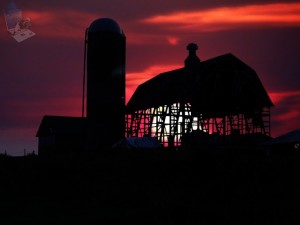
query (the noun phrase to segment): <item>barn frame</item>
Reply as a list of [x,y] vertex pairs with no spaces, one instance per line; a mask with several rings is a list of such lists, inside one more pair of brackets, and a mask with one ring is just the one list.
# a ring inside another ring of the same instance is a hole
[[155,137],[165,146],[179,146],[196,138],[203,141],[214,141],[222,144],[230,142],[231,143],[239,137],[260,136],[271,136],[270,109],[273,105],[266,91],[260,81],[255,71],[232,54],[227,54],[220,56],[201,62],[196,53],[197,45],[192,43],[187,46],[189,54],[185,62],[185,67],[160,74],[140,85],[126,106],[125,125],[125,133],[126,137]]

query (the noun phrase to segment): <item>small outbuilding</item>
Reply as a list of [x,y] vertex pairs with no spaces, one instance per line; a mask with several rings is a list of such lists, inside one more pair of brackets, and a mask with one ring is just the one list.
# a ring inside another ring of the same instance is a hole
[[38,137],[38,147],[39,151],[38,154],[42,156],[46,155],[55,154],[62,154],[70,152],[77,152],[81,151],[85,148],[86,138],[87,122],[85,118],[79,117],[53,116],[45,115],[43,118],[37,133],[35,137]]
[[275,138],[264,143],[263,142],[263,146],[267,146],[273,150],[286,151],[300,151],[300,129],[295,129],[297,130],[294,130],[285,134],[279,136]]

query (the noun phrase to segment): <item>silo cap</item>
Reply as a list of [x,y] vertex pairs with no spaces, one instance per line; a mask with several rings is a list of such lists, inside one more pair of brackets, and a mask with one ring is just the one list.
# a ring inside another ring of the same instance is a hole
[[123,34],[123,32],[121,28],[120,27],[117,22],[116,23],[113,19],[107,18],[100,18],[95,20],[91,23],[91,24],[89,28],[89,32],[95,32],[100,31],[105,32],[109,32]]

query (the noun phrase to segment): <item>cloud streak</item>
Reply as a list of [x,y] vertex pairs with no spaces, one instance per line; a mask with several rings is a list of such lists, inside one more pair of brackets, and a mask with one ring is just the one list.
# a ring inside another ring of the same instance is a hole
[[284,103],[286,99],[291,98],[295,98],[295,97],[300,99],[300,91],[288,91],[284,92],[272,92],[268,95],[270,95],[270,97],[275,105],[280,104],[282,104],[283,101]]
[[33,24],[32,29],[40,36],[49,38],[80,39],[84,39],[84,31],[94,19],[100,16],[92,13],[84,12],[69,9],[67,10],[62,10],[40,11],[24,11],[24,15],[30,18]]
[[126,103],[129,101],[134,92],[138,86],[139,85],[152,78],[161,73],[172,70],[182,67],[182,66],[173,64],[175,65],[156,65],[149,67],[142,71],[138,72],[127,73],[126,76]]
[[300,127],[300,91],[288,91],[284,92],[272,92],[269,94],[271,98],[275,105],[273,109],[272,109],[273,133],[274,136],[278,136],[286,132],[287,131],[291,131],[295,129]]
[[192,11],[179,11],[162,15],[155,15],[144,19],[140,22],[147,24],[163,25],[171,29],[210,31],[216,31],[232,29],[244,27],[259,26],[267,27],[280,26],[300,26],[300,3],[282,3],[280,4],[250,5],[242,6],[223,7]]
[[[300,3],[282,3],[280,4],[250,5],[242,6],[221,7],[206,9],[179,11],[172,12],[159,15],[155,15],[136,21],[132,21],[126,30],[129,42],[139,44],[139,43],[146,44],[151,42],[151,40],[161,38],[160,34],[148,34],[151,30],[151,25],[155,25],[158,29],[165,30],[188,30],[192,32],[199,31],[205,32],[210,31],[216,31],[241,28],[262,27],[287,26],[300,26]],[[72,9],[54,9],[46,11],[24,10],[23,14],[31,19],[32,23],[32,29],[40,36],[50,38],[79,39],[83,39],[84,31],[95,18],[101,17],[101,15],[91,12]],[[178,38],[173,35],[167,38],[168,42],[173,45],[178,43]],[[136,30],[141,30],[138,24],[143,24],[144,28],[144,34]],[[126,26],[128,22],[125,20],[121,23]]]

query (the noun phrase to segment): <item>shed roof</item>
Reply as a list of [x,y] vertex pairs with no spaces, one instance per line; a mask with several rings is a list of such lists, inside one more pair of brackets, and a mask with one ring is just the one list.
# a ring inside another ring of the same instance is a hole
[[37,133],[35,137],[40,137],[54,135],[60,135],[64,136],[75,135],[79,135],[86,131],[86,119],[81,117],[76,117],[56,116],[49,116],[47,115],[43,117],[43,118]]
[[191,67],[185,67],[160,74],[138,86],[138,87],[126,107],[128,113],[144,109],[181,102],[190,103],[194,112],[203,114],[207,113],[222,114],[230,112],[248,112],[268,106],[274,106],[255,71],[232,54],[225,54],[196,64]]

